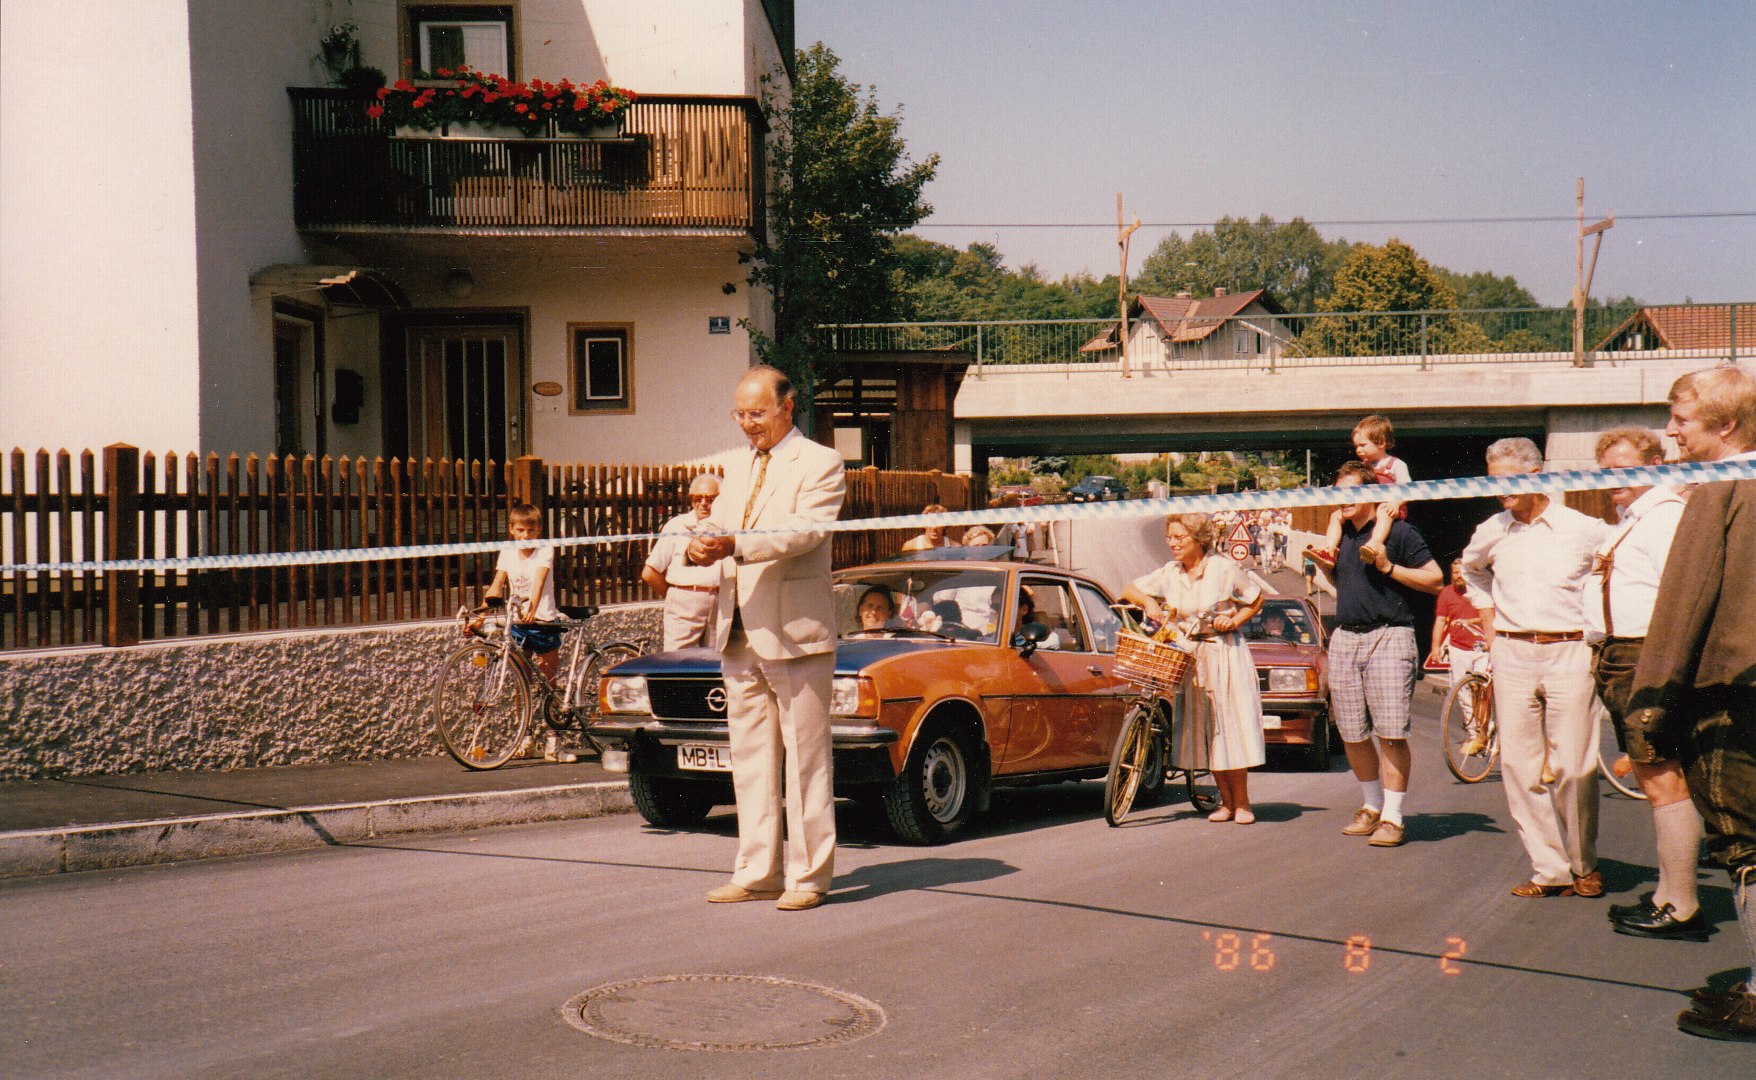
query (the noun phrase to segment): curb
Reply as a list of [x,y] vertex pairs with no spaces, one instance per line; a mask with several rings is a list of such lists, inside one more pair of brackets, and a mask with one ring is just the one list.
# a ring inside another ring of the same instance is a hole
[[389,836],[428,832],[463,831],[494,826],[587,818],[633,811],[632,799],[626,781],[598,781],[519,790],[403,798],[0,833],[0,879],[40,876],[152,864],[345,845]]

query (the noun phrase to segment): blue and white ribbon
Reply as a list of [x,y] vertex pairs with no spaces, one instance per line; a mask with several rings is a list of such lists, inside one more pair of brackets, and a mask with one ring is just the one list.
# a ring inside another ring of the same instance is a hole
[[[1076,504],[1062,504],[864,518],[783,529],[753,529],[729,532],[725,535],[773,535],[804,531],[822,533],[955,526],[1135,518],[1174,514],[1337,505],[1358,500],[1367,493],[1372,501],[1414,502],[1667,484],[1675,486],[1756,478],[1756,458],[1729,461],[1685,463],[1624,469],[1528,473],[1513,476],[1453,478],[1360,488],[1308,487]],[[600,536],[541,538],[516,542],[505,540],[333,550],[65,562],[0,564],[0,573],[221,570],[325,565],[480,554],[535,547],[568,548],[654,540],[657,533],[630,533]]]

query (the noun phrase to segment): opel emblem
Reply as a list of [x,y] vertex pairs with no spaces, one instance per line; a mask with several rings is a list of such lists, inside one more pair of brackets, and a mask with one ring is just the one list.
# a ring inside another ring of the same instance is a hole
[[727,705],[727,695],[724,689],[716,686],[709,691],[706,697],[706,703],[711,712],[718,713],[725,713]]

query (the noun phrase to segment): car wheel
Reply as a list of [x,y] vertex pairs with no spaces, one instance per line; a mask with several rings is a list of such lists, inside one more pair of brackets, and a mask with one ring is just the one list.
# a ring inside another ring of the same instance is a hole
[[976,758],[966,736],[939,722],[919,733],[901,771],[883,797],[887,819],[897,836],[908,843],[933,844],[944,842],[966,825],[973,812],[978,785]]
[[720,800],[717,793],[701,782],[654,776],[635,771],[629,774],[630,793],[636,808],[644,820],[653,825],[672,827],[688,826],[700,823]]

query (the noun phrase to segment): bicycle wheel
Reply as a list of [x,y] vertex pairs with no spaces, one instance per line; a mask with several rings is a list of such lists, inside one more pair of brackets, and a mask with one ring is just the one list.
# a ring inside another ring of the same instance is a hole
[[578,671],[572,673],[567,696],[569,711],[575,722],[581,727],[597,720],[599,683],[603,674],[616,665],[645,654],[632,642],[616,641],[597,647]]
[[1469,674],[1453,685],[1445,698],[1441,715],[1444,752],[1447,767],[1458,780],[1468,784],[1483,781],[1492,769],[1498,756],[1498,738],[1494,720],[1491,681],[1480,674]]
[[[1616,737],[1616,722],[1595,698],[1592,706],[1599,736],[1598,749],[1598,767],[1602,775],[1615,790],[1628,797],[1644,801],[1647,797],[1640,789],[1631,765],[1618,745]],[[1619,763],[1626,771],[1623,775],[1617,775],[1616,768]]]
[[1204,813],[1210,812],[1218,808],[1221,802],[1217,788],[1209,771],[1184,771],[1187,796],[1194,808]]
[[484,770],[496,768],[512,758],[522,745],[531,719],[530,691],[525,674],[518,664],[489,643],[469,643],[452,652],[443,663],[436,678],[431,705],[438,733],[449,754],[470,769]]
[[1155,708],[1145,704],[1137,704],[1130,709],[1125,717],[1113,751],[1104,791],[1104,807],[1106,822],[1113,827],[1119,825],[1132,809],[1146,772],[1152,765],[1156,739]]

